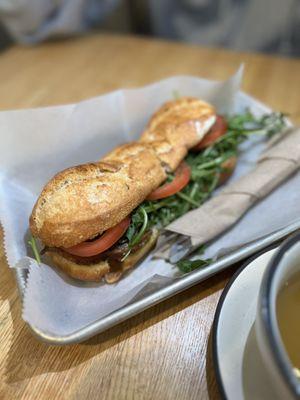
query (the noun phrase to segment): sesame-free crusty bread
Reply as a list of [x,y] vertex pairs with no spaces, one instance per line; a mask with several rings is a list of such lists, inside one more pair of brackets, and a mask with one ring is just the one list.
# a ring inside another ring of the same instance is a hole
[[166,171],[174,171],[178,165],[186,155],[188,150],[200,141],[211,126],[215,120],[215,112],[212,106],[200,100],[192,98],[184,98],[167,103],[158,110],[151,119],[146,130],[143,134],[141,140],[120,146],[108,154],[98,162],[81,165],[69,168],[57,174],[44,188],[34,207],[30,220],[30,228],[33,235],[39,238],[49,247],[70,247],[91,238],[117,224],[128,215],[155,189],[166,179]]
[[75,279],[82,280],[80,281],[95,282],[100,281],[110,270],[110,268],[107,260],[102,260],[94,264],[89,265],[79,264],[65,257],[59,252],[55,251],[55,249],[51,249],[44,254],[48,255],[58,269],[64,272],[69,276]]
[[53,262],[55,266],[73,278],[83,281],[98,282],[104,277],[107,283],[114,283],[118,281],[126,271],[133,268],[139,261],[143,259],[148,252],[154,247],[158,237],[158,230],[153,229],[149,238],[143,247],[131,254],[120,264],[120,268],[116,271],[112,270],[107,260],[102,260],[93,264],[79,264],[72,260],[63,256],[62,252],[53,248],[49,249],[45,252]]
[[125,218],[135,208],[156,188],[166,179],[166,173],[153,149],[146,144],[134,142],[119,147],[105,157],[102,161],[78,166],[67,169],[57,174],[44,188],[34,207],[30,220],[30,228],[33,235],[40,238],[48,247],[69,247],[89,239],[115,225]]
[[185,158],[189,150],[184,146],[177,145],[177,146],[172,145],[170,142],[164,139],[160,140],[156,140],[149,142],[147,142],[152,148],[155,152],[157,156],[165,167],[168,172],[172,172],[176,170],[181,161]]
[[204,136],[215,122],[216,116],[215,109],[209,104],[196,98],[188,97],[183,97],[179,99],[165,103],[152,117],[146,129],[142,135],[140,141],[149,143],[154,148],[162,162],[166,164],[172,172],[174,171],[190,149],[200,142]]

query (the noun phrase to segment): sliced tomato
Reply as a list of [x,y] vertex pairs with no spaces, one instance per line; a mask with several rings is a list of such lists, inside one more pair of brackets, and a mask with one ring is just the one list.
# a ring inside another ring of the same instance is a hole
[[152,192],[147,198],[147,200],[156,200],[168,197],[178,192],[184,188],[188,183],[190,179],[191,173],[190,167],[183,161],[175,171],[175,176],[172,182],[164,184]]
[[211,128],[210,130],[204,137],[192,150],[195,151],[199,151],[213,144],[218,138],[226,133],[227,129],[227,123],[224,117],[218,115],[214,124]]
[[68,248],[64,248],[65,251],[73,255],[84,257],[88,257],[97,255],[105,251],[115,244],[123,235],[129,227],[130,223],[130,218],[126,217],[125,219],[120,222],[120,223],[104,232],[99,238],[92,241],[84,242],[74,246]]
[[222,185],[232,174],[235,168],[237,162],[237,158],[234,156],[232,156],[225,161],[223,162],[222,167],[223,170],[220,175],[219,180],[219,185]]

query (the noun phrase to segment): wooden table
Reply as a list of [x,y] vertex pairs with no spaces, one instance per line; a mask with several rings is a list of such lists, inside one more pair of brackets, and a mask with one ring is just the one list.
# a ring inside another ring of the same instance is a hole
[[[181,294],[82,344],[65,347],[52,347],[39,342],[32,335],[21,318],[21,307],[12,273],[8,270],[3,251],[1,247],[0,318],[1,331],[0,352],[1,377],[0,384],[0,399],[155,399],[219,399],[212,367],[208,341],[216,305],[224,285],[232,274],[234,268],[188,290]],[[294,121],[300,122],[300,61],[279,58],[186,46],[178,44],[127,37],[98,35],[68,41],[45,44],[32,48],[15,47],[0,55],[0,109],[31,107],[73,102],[103,93],[121,87],[132,87],[142,85],[171,75],[190,74],[215,79],[228,78],[242,62],[246,64],[243,89],[276,109],[289,113]]]

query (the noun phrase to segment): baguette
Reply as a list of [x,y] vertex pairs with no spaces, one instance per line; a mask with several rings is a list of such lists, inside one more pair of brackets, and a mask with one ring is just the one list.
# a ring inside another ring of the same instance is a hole
[[182,160],[187,154],[190,149],[200,142],[216,120],[216,116],[215,109],[209,104],[201,100],[189,97],[183,97],[178,100],[171,101],[166,103],[154,114],[145,130],[142,134],[140,140],[150,144],[155,150],[161,161],[167,166],[169,171],[174,171]]
[[133,268],[155,244],[158,234],[154,228],[144,240],[142,247],[133,248],[130,255],[124,260],[121,258],[117,263],[119,269],[115,270],[109,258],[93,258],[84,260],[72,257],[63,250],[94,238],[123,220],[157,188],[166,180],[168,172],[174,172],[190,149],[198,143],[214,124],[216,117],[214,107],[200,100],[192,98],[183,98],[176,101],[168,102],[154,114],[139,141],[119,146],[97,162],[71,167],[57,174],[43,189],[33,209],[30,219],[30,229],[33,235],[38,238],[46,245],[45,252],[57,267],[73,278],[86,281],[99,281],[104,277],[109,284],[119,279],[127,270]]
[[33,235],[40,238],[45,245],[52,247],[70,247],[91,238],[117,224],[127,216],[135,208],[156,188],[166,179],[166,173],[154,151],[147,144],[137,143],[132,143],[121,146],[109,154],[100,162],[76,166],[59,173],[45,186],[33,210],[30,220],[30,228]]

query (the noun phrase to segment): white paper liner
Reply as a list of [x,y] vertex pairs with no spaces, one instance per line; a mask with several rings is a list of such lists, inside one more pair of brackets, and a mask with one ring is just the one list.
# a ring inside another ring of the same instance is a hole
[[[11,267],[28,267],[29,262],[27,241],[28,233],[28,219],[33,205],[42,187],[55,173],[69,166],[99,159],[105,153],[121,143],[138,137],[152,113],[164,102],[171,99],[174,89],[182,95],[197,96],[215,104],[219,112],[226,113],[234,111],[241,111],[246,107],[250,107],[254,113],[260,114],[269,110],[259,102],[238,92],[242,73],[242,69],[224,84],[191,77],[173,77],[140,89],[119,91],[71,105],[25,110],[4,112],[0,112],[0,127],[2,135],[0,154],[0,220],[3,226],[5,238],[5,250],[8,262]],[[31,263],[24,300],[23,319],[47,334],[61,336],[68,335],[97,320],[128,303],[136,296],[142,296],[151,282],[152,290],[180,275],[177,268],[161,260],[150,260],[151,256],[139,266],[129,273],[119,282],[113,285],[78,283],[45,264],[38,266],[35,261]],[[300,215],[299,205],[294,203],[292,179],[255,207],[231,230],[214,242],[207,251],[210,256],[234,246],[238,246],[285,226]],[[254,139],[251,144],[245,142],[238,166],[232,180],[248,172],[253,166],[264,146],[259,140]],[[282,213],[274,213],[274,204],[280,205],[284,201],[287,206]],[[294,184],[300,185],[300,175],[294,178]],[[263,219],[260,213],[258,208],[263,208]]]

